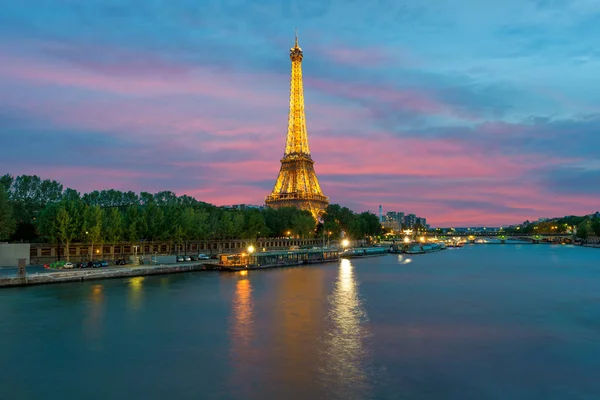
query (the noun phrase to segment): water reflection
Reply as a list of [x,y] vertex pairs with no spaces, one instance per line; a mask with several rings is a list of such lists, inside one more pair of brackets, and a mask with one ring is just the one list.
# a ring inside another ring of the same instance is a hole
[[[103,284],[95,284],[90,287],[89,295],[90,300],[89,305],[90,308],[84,321],[84,334],[90,339],[94,341],[102,337],[103,331],[104,307],[105,305],[104,288]],[[100,345],[96,341],[96,345]]]
[[232,381],[230,385],[235,390],[239,391],[240,395],[249,390],[248,386],[248,377],[252,372],[252,361],[254,357],[252,345],[252,341],[254,336],[253,324],[254,320],[252,294],[252,288],[250,280],[247,276],[247,271],[241,271],[236,274],[237,279],[233,301],[233,313],[231,323],[230,334],[231,344],[230,353],[232,364],[232,369],[230,377]]
[[128,284],[130,289],[128,293],[128,297],[129,305],[130,309],[134,310],[138,310],[141,305],[143,297],[143,283],[146,277],[133,277],[128,280]]
[[363,308],[358,292],[359,288],[354,276],[354,269],[349,259],[342,259],[338,272],[338,278],[333,292],[330,298],[330,309],[329,316],[330,326],[326,335],[326,365],[323,371],[323,379],[327,380],[328,388],[339,398],[353,397],[358,393],[364,393],[369,389],[366,367],[366,360],[367,352],[364,342],[368,334],[365,324],[367,320],[367,316]]
[[[232,340],[235,347],[240,345],[244,348],[248,346],[252,337],[253,308],[251,294],[252,290],[250,280],[245,276],[240,273],[239,279],[237,281],[235,295],[233,303],[234,321],[232,329]],[[234,353],[239,353],[239,351],[234,351]],[[240,271],[244,273],[248,271]]]
[[403,264],[407,264],[413,261],[409,258],[406,258],[401,254],[399,254],[398,257],[398,263]]

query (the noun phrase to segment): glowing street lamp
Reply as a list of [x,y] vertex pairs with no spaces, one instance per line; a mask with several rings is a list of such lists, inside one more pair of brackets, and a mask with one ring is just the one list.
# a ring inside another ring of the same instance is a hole
[[410,239],[407,235],[404,239],[404,243],[410,243],[411,240]]
[[247,249],[248,253],[251,254],[255,252],[255,247],[252,245],[250,245]]
[[341,243],[344,248],[348,247],[350,243],[348,239],[343,239]]

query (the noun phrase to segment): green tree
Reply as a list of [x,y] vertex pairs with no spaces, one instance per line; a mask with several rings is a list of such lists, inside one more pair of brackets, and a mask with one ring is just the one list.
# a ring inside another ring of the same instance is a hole
[[13,183],[14,179],[11,175],[7,174],[6,174],[0,177],[0,187],[2,187],[5,191],[6,194],[7,192],[7,198]]
[[120,241],[123,233],[122,217],[121,213],[117,207],[112,207],[109,211],[105,213],[105,219],[103,225],[104,240],[113,245],[113,246]]
[[8,194],[3,185],[0,185],[0,240],[8,239],[14,231],[16,225],[15,221],[13,217],[12,206],[9,201]]
[[133,205],[126,208],[125,217],[124,219],[125,221],[123,232],[124,237],[127,241],[132,242],[136,242],[141,238],[141,234],[145,229],[145,224],[143,219],[144,215],[140,211],[139,207]]
[[582,239],[587,239],[587,238],[590,234],[591,229],[590,228],[590,222],[586,220],[583,220],[577,227],[577,232],[576,236]]
[[65,254],[68,262],[70,258],[70,253],[69,248],[71,243],[80,235],[82,224],[79,205],[74,202],[69,202],[63,201],[55,205],[49,206],[50,207],[56,207],[56,217],[55,221],[56,231],[56,235],[65,248]]
[[268,231],[264,215],[259,210],[255,209],[250,209],[245,211],[244,216],[243,229],[242,234],[243,238],[253,239],[254,240],[259,237],[265,237],[268,235]]
[[594,218],[591,223],[590,227],[591,233],[596,236],[600,236],[600,218]]
[[314,234],[314,230],[316,225],[316,221],[308,211],[301,211],[292,216],[292,221],[291,228],[294,233],[302,238],[309,238]]
[[[94,254],[94,244],[99,244],[102,248],[103,230],[102,231],[104,215],[103,209],[97,205],[85,206],[82,230],[85,234],[86,240],[90,245],[90,259],[93,260]],[[100,251],[96,252],[100,254]]]

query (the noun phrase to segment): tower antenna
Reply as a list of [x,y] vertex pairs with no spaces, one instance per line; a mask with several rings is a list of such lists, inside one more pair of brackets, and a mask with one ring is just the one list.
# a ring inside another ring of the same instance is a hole
[[295,28],[295,47],[298,47],[298,30],[299,29]]

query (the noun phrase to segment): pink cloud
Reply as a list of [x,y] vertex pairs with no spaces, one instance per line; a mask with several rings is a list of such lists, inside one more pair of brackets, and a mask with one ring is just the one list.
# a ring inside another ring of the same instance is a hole
[[[96,92],[82,101],[65,91],[54,99],[27,97],[24,93],[0,94],[0,102],[43,120],[47,125],[72,131],[99,132],[135,143],[134,150],[105,147],[93,150],[100,156],[117,154],[124,159],[133,151],[138,159],[151,161],[141,166],[130,163],[123,167],[56,166],[65,160],[34,160],[8,171],[14,174],[40,174],[82,191],[106,188],[142,191],[170,190],[216,204],[262,204],[271,187],[264,182],[275,182],[285,144],[288,91],[287,76],[250,75],[231,72],[216,73],[208,69],[156,64],[156,73],[132,77],[129,70],[113,70],[102,65],[97,68],[58,65],[4,54],[0,56],[0,78],[38,86],[51,86]],[[311,150],[324,193],[342,205],[351,205],[356,211],[375,210],[380,203],[385,209],[426,216],[431,223],[444,225],[501,224],[546,216],[588,213],[598,208],[596,199],[580,195],[543,196],[539,182],[528,180],[528,173],[541,166],[569,164],[575,160],[537,155],[504,155],[482,150],[478,143],[454,139],[401,138],[384,131],[373,131],[370,111],[356,105],[348,106],[330,104],[321,99],[307,99],[307,119]],[[307,85],[328,94],[359,100],[368,99],[386,102],[397,109],[425,115],[456,116],[467,119],[472,118],[426,92],[356,84],[342,85],[308,78]],[[491,137],[519,137],[542,134],[526,126],[493,121],[478,126],[478,133]],[[337,58],[350,54],[338,49]]]
[[309,87],[314,88],[328,94],[358,101],[364,101],[366,100],[387,103],[391,106],[400,110],[412,111],[420,114],[431,115],[440,115],[470,119],[475,119],[474,116],[456,108],[437,99],[431,94],[424,91],[404,89],[398,89],[387,86],[378,86],[347,82],[343,84],[307,77],[304,83]]
[[394,50],[383,47],[360,47],[337,42],[311,48],[310,52],[315,52],[322,57],[337,63],[364,68],[370,68],[391,65],[405,67],[418,67],[421,63],[415,55],[406,48],[395,47]]

